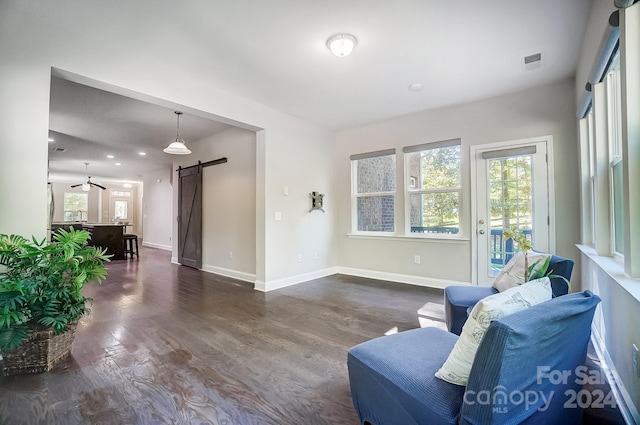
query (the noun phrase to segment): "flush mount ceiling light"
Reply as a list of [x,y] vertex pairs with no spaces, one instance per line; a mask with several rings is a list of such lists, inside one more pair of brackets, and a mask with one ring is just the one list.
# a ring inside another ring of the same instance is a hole
[[182,112],[178,111],[173,112],[177,115],[177,134],[176,138],[168,147],[163,150],[165,153],[178,155],[182,155],[191,154],[191,152],[186,146],[184,140],[180,138],[179,129],[179,118]]
[[344,57],[348,55],[352,52],[356,45],[357,41],[356,37],[350,34],[343,33],[341,34],[336,34],[332,36],[328,39],[326,44],[330,51],[336,56],[340,57]]

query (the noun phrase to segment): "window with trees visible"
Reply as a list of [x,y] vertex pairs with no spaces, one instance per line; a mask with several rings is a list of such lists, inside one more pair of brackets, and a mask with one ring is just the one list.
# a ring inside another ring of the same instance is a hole
[[609,71],[605,79],[607,86],[607,113],[609,153],[609,162],[611,206],[613,250],[617,253],[622,255],[624,251],[623,180],[622,132],[621,111],[621,94],[619,61],[619,57],[617,54]]
[[354,232],[395,232],[395,203],[396,181],[396,160],[395,149],[355,155],[351,155],[352,171],[352,227]]
[[128,201],[119,200],[115,200],[114,203],[114,207],[115,219],[127,219],[128,217]]
[[460,235],[461,163],[461,156],[460,139],[443,141],[407,147],[403,149],[405,156],[405,178],[407,190],[407,205],[409,229],[412,234],[418,233],[436,235]]
[[[582,155],[588,155],[588,168],[583,171],[583,176],[588,177],[588,197],[585,201],[586,207],[583,211],[583,219],[590,223],[591,237],[589,241],[588,235],[583,235],[585,243],[591,243],[597,247],[599,240],[610,240],[606,254],[613,254],[624,255],[625,232],[624,225],[624,214],[625,204],[623,192],[624,170],[622,130],[622,116],[620,70],[619,56],[615,55],[601,83],[605,85],[605,96],[594,97],[594,105],[588,109],[585,115],[582,138],[584,146],[588,147],[588,152],[581,152]],[[609,210],[609,222],[604,226],[597,226],[598,211]],[[597,179],[607,182],[607,190],[597,186]],[[598,157],[597,153],[599,148],[605,147],[603,157]],[[607,164],[607,173],[602,172],[603,168],[598,164]],[[605,111],[601,106],[606,106],[606,112],[600,112],[601,116],[596,116],[597,111]],[[603,134],[598,138],[595,134]]]
[[70,192],[64,192],[64,221],[86,221],[88,212],[88,193]]

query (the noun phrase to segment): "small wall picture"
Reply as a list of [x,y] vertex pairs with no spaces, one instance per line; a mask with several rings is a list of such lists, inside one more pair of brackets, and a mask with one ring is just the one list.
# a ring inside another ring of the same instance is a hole
[[325,212],[323,208],[323,199],[325,195],[320,193],[316,191],[312,191],[310,195],[312,199],[312,208],[308,211],[311,212],[315,210],[319,210],[323,212]]

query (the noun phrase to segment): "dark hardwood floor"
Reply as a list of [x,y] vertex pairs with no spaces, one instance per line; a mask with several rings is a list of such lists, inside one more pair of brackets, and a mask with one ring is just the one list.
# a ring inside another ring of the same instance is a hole
[[71,357],[56,369],[48,373],[0,378],[0,424],[210,424],[229,425],[252,424],[357,424],[358,420],[351,402],[346,366],[346,352],[349,347],[378,336],[395,326],[402,330],[418,327],[417,310],[428,301],[441,303],[442,291],[338,275],[264,294],[254,290],[251,284],[171,264],[168,252],[142,248],[139,260],[116,261],[109,264],[109,277],[101,286],[87,286],[84,292],[95,299],[91,315],[81,320]]
[[[91,315],[81,320],[71,357],[53,371],[41,374],[0,377],[0,424],[214,424],[218,425],[289,424],[357,424],[358,420],[351,402],[346,365],[346,352],[351,346],[382,335],[396,325],[399,331],[419,327],[418,311],[423,305],[423,323],[441,325],[443,311],[441,290],[338,275],[316,280],[265,294],[254,290],[251,284],[171,264],[168,252],[141,247],[140,260],[115,261],[108,265],[109,276],[102,286],[86,286],[85,293],[95,299]],[[597,417],[585,416],[585,423],[609,423],[603,411]]]

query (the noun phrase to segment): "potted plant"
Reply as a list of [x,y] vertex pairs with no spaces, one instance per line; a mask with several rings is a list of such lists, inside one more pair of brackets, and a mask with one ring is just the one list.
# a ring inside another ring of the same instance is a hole
[[0,354],[2,354],[4,374],[35,373],[50,370],[70,353],[77,323],[82,316],[90,311],[86,304],[92,300],[80,294],[85,283],[94,281],[100,283],[107,275],[105,264],[110,258],[105,249],[88,245],[89,231],[71,229],[70,231],[60,230],[53,235],[51,243],[39,242],[34,238],[29,240],[19,235],[0,235]]
[[539,279],[544,277],[555,278],[561,278],[568,286],[570,289],[570,283],[564,276],[553,274],[553,270],[549,269],[551,259],[551,255],[546,256],[544,259],[539,259],[529,266],[528,261],[528,252],[532,250],[532,245],[531,240],[527,238],[526,234],[516,226],[512,226],[508,229],[505,229],[503,233],[505,240],[511,239],[524,254],[524,282]]

